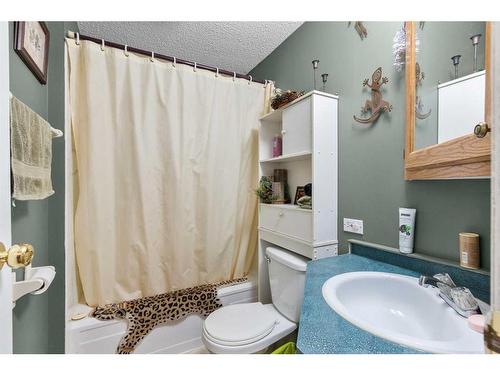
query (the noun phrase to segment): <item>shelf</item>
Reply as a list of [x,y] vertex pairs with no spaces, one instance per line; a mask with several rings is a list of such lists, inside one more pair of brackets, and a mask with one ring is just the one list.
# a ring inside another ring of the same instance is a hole
[[262,122],[280,123],[282,120],[282,114],[284,107],[282,107],[261,117],[259,120]]
[[260,203],[261,206],[265,206],[270,207],[282,209],[293,210],[299,210],[305,212],[312,212],[312,210],[311,209],[307,209],[301,208],[297,205],[291,204],[272,204]]
[[274,111],[263,116],[258,119],[262,122],[266,123],[280,123],[282,120],[282,116],[283,110],[292,105],[305,99],[313,94],[319,95],[336,99],[338,100],[338,95],[334,95],[316,90],[314,90],[307,93],[293,101]]
[[275,163],[286,162],[304,160],[310,159],[312,154],[310,151],[302,151],[304,152],[293,153],[295,154],[283,155],[278,157],[266,159],[261,160],[260,163]]

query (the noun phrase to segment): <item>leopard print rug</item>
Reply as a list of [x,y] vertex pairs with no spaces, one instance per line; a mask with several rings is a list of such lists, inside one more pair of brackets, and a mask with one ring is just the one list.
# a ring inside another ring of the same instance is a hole
[[98,306],[88,316],[104,321],[118,319],[125,319],[129,322],[126,334],[121,340],[117,348],[117,354],[131,354],[142,339],[157,326],[164,323],[173,322],[183,318],[190,314],[197,313],[205,317],[222,306],[217,294],[217,288],[223,286],[245,282],[248,278],[241,278],[233,280],[187,288],[150,297],[145,297],[120,303],[109,304],[102,307]]

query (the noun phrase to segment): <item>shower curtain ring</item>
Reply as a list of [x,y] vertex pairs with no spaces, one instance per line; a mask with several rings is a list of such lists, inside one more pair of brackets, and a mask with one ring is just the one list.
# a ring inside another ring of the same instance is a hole
[[152,50],[150,60],[152,62],[156,61],[155,60],[155,54]]
[[194,64],[193,71],[196,72],[197,70],[197,64],[195,61]]
[[236,72],[233,72],[233,81],[235,81],[236,77]]
[[105,43],[104,39],[101,39],[101,51],[105,51]]
[[219,69],[220,68],[216,67],[216,72],[215,76],[218,77],[219,75]]
[[251,84],[253,79],[251,75],[248,76],[250,77],[248,82],[249,86]]
[[126,44],[124,47],[124,54],[127,58],[128,56],[129,58],[128,47]]
[[172,65],[175,69],[176,65],[176,57],[173,57],[173,61]]
[[76,45],[80,45],[80,36],[79,32],[76,32],[76,38],[75,43]]

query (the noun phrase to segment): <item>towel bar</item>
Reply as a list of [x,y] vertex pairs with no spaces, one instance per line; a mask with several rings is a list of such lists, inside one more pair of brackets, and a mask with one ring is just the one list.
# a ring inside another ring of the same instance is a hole
[[[51,131],[53,136],[51,137],[56,138],[58,138],[63,137],[64,133],[59,129],[58,129],[51,127]],[[14,97],[14,96],[10,91],[9,93],[9,97],[10,99]]]

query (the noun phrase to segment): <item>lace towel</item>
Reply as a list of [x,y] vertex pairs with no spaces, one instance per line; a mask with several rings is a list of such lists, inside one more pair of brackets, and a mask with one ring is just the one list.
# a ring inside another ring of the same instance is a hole
[[17,200],[38,200],[46,198],[54,194],[51,178],[52,146],[52,132],[50,124],[30,108],[13,96],[10,101],[11,152],[11,161],[13,180],[13,198]]

